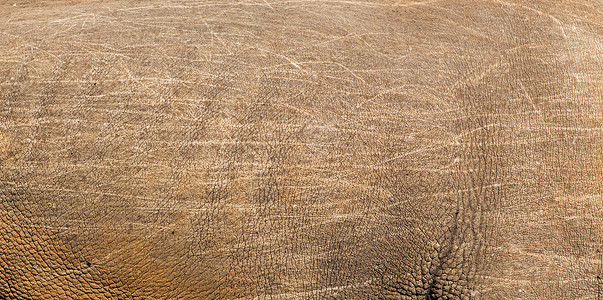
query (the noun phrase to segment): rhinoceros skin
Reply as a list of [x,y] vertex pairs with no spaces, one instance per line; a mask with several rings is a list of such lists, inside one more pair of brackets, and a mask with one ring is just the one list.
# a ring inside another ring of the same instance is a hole
[[421,1],[305,0],[283,1],[15,1],[0,2],[0,299],[601,299],[603,267],[602,137],[603,129],[603,3],[599,1],[523,1],[515,0]]

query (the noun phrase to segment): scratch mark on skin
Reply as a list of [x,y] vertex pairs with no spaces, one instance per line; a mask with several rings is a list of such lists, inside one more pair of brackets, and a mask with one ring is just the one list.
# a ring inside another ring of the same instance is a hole
[[80,28],[83,29],[84,29],[85,26],[89,18],[89,15],[86,15],[86,17],[82,23]]
[[[389,59],[399,59],[399,57],[392,57],[391,55],[387,55],[379,51],[373,47],[370,43],[366,41],[363,37],[367,36],[376,35],[388,35],[387,33],[375,32],[369,32],[367,33],[361,33],[363,34],[353,33],[342,36],[338,36],[328,40],[314,44],[312,45],[316,47],[321,46],[325,46],[329,44],[334,43],[338,41],[349,39],[357,39],[366,45],[366,46],[379,55],[385,57]],[[367,71],[372,71],[371,69]],[[389,71],[390,69],[386,69]]]
[[392,6],[399,7],[420,6],[422,5],[427,6],[430,4],[439,3],[439,2],[443,2],[443,0],[431,0],[431,1],[413,2],[403,4],[399,4],[403,1],[399,1],[394,5]]
[[[128,198],[152,201],[153,200],[165,200],[162,198],[158,198],[141,196],[131,195],[120,193],[115,193],[99,191],[90,191],[86,193],[95,195],[104,196],[114,197],[119,198]],[[58,188],[51,186],[39,186],[36,190],[43,191],[53,191],[68,192],[74,194],[78,194],[82,192],[76,189],[64,188]]]
[[496,125],[497,124],[491,123],[478,128],[476,128],[468,132],[463,133],[459,135],[454,138],[454,144],[460,144],[459,139],[460,138],[471,134],[478,131],[482,130],[487,129]]
[[558,26],[560,30],[562,35],[566,38],[567,38],[567,36],[563,27],[563,24],[557,18],[550,14],[544,12],[535,8],[520,4],[513,3],[501,0],[494,0],[494,1],[506,6],[517,7],[534,12],[539,15],[548,17],[555,22]]
[[[440,112],[438,113],[453,112],[460,109],[455,109],[451,108],[451,103],[453,103],[450,93],[442,93],[442,97],[437,97],[440,92],[433,88],[428,86],[415,84],[407,84],[386,89],[381,91],[367,100],[367,101],[380,106],[384,108],[388,108],[385,105],[377,103],[375,99],[379,97],[389,93],[396,92],[402,94],[408,91],[413,89],[420,90],[423,94],[427,93],[432,96],[432,99],[437,100],[441,103],[447,108],[445,112],[438,104],[437,108]],[[437,114],[437,112],[432,112],[429,114]],[[404,115],[411,115],[411,113],[409,112]],[[434,103],[437,101],[433,101]]]
[[534,111],[538,111],[538,113],[541,113],[540,109],[537,108],[534,101],[527,91],[524,85],[521,81],[518,81],[518,83],[520,86],[523,92],[526,97],[531,103],[532,107],[533,107]]
[[270,9],[274,11],[275,10],[273,6],[266,0],[263,0],[263,1]]
[[256,47],[256,49],[278,56],[285,59],[293,66],[305,72],[299,64],[289,57],[272,51],[262,48]]
[[[333,4],[344,4],[357,6],[370,7],[407,7],[411,6],[424,5],[432,3],[440,2],[443,0],[431,0],[433,1],[414,2],[404,3],[400,3],[403,1],[399,1],[395,4],[375,3],[362,2],[346,1],[325,1],[322,3]],[[282,2],[285,4],[307,4],[315,2],[311,0],[298,0],[296,1],[290,1]],[[245,4],[248,5],[250,4]]]
[[371,165],[368,167],[374,167],[388,163],[393,161],[399,159],[406,157],[413,154],[430,151],[441,149],[447,146],[452,145],[457,145],[461,143],[457,140],[462,137],[473,133],[477,131],[489,128],[494,126],[497,124],[492,123],[472,130],[468,132],[463,133],[453,138],[453,140],[448,143],[444,143],[427,147],[420,148],[415,150],[404,153],[384,161],[378,164]]
[[348,72],[355,78],[359,80],[363,83],[366,84],[366,82],[362,77],[358,76],[355,72],[344,65],[340,63],[333,61],[314,61],[310,62],[304,62],[299,64],[331,64],[336,65],[342,68]]
[[373,282],[373,280],[367,280],[367,281],[354,284],[338,286],[321,288],[308,291],[304,292],[292,293],[287,293],[264,295],[256,296],[253,300],[265,299],[268,295],[270,298],[279,297],[283,297],[287,299],[308,298],[306,297],[316,296],[316,294],[321,292],[338,291],[346,289],[356,289],[362,286],[370,286]]
[[[205,20],[202,20],[205,26],[214,38],[215,37],[225,48],[226,46],[226,44],[222,38],[217,35]],[[213,37],[212,39],[212,46],[213,44]],[[210,55],[210,59],[211,61],[211,57]]]
[[[378,34],[380,33],[370,33],[368,34],[361,34],[362,35],[355,34],[355,37],[359,40],[363,42],[366,46],[379,55],[388,59],[396,60],[401,58],[399,56],[397,57],[390,55],[385,54],[378,50],[373,47],[371,43],[368,42],[361,36],[366,35],[370,35],[369,34],[374,35]],[[403,55],[403,57],[406,57],[408,55]]]
[[47,37],[46,40],[53,38],[54,38],[59,35],[70,31],[72,29],[78,25],[75,21],[72,25],[67,28],[63,30],[57,31],[54,34]]
[[[175,8],[173,9],[179,8],[183,8],[188,9],[186,8],[191,8],[191,6],[181,5],[168,5],[164,6],[146,6],[132,7],[128,8],[116,9],[116,11],[133,11],[137,10],[154,9]],[[213,5],[216,6],[218,5]]]
[[6,20],[5,25],[8,24],[9,24],[10,20],[11,21],[13,17],[13,15],[10,15],[8,19]]
[[[118,54],[119,51],[110,47],[106,45],[90,43],[86,43],[88,44],[82,44],[82,48],[84,48],[88,49],[95,54],[103,54],[108,56],[112,56],[121,57],[131,60],[132,58],[129,56],[119,53]],[[106,48],[112,51],[113,52],[99,50],[92,47],[90,45],[100,46],[101,47]]]
[[[28,48],[34,49],[47,54],[51,56],[58,61],[60,61],[60,58],[57,56],[47,51],[35,46],[28,43],[23,42],[22,45],[25,46],[30,47]],[[0,31],[0,33],[8,36],[11,37],[23,40],[25,40],[26,39],[20,36],[4,32],[5,31]]]
[[[426,12],[437,18],[439,18],[448,23],[463,29],[464,30],[476,36],[478,36],[493,42],[492,38],[489,37],[484,33],[478,31],[469,27],[462,25],[458,22],[456,22],[453,20],[432,12]],[[452,10],[436,6],[429,6],[430,8],[437,9],[444,11],[451,12],[453,13]],[[418,10],[418,8],[414,7],[414,9]],[[459,16],[459,20],[463,18]],[[440,2],[438,1],[431,1],[434,2]],[[454,14],[458,16],[458,14],[454,13]],[[424,10],[420,12],[425,12]]]
[[440,149],[445,147],[449,144],[440,144],[437,146],[425,147],[417,149],[417,150],[410,151],[399,155],[384,161],[378,164],[370,165],[370,167],[374,167],[386,164],[393,161],[400,159],[413,154],[430,151]]
[[486,75],[487,75],[498,69],[501,65],[498,61],[491,64],[482,72],[478,74],[469,74],[469,76],[462,78],[454,83],[449,89],[449,91],[452,91],[458,89],[461,85],[466,84],[476,84],[482,81]]

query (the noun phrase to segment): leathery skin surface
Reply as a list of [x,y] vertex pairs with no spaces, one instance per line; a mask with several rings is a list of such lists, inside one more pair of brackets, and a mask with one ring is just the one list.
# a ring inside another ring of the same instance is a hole
[[317,0],[181,1],[12,1],[0,1],[0,299],[603,299],[603,207],[602,192],[603,74],[603,5],[601,1],[440,0],[414,1]]

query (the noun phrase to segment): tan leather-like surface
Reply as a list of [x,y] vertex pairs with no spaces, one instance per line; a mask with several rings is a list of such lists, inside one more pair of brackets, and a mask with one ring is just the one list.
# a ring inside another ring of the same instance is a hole
[[0,299],[601,299],[603,290],[603,202],[601,198],[603,130],[603,4],[599,1],[255,1],[2,1],[0,7]]

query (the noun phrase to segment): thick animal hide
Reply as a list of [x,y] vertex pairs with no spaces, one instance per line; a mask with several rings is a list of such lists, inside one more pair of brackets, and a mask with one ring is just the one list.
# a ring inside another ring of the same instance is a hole
[[306,1],[15,1],[0,1],[0,299],[601,299],[603,295],[603,159],[603,4],[600,0],[550,1],[492,0],[444,1]]

